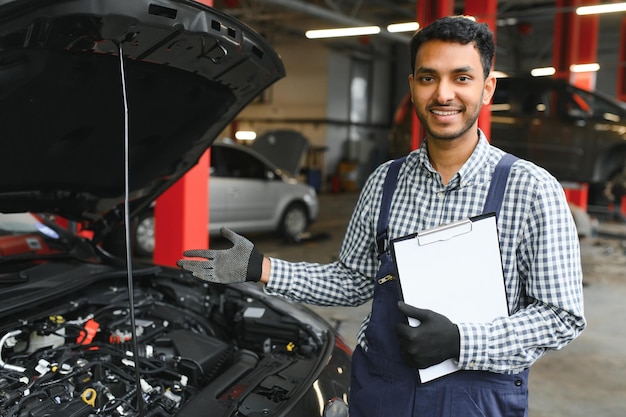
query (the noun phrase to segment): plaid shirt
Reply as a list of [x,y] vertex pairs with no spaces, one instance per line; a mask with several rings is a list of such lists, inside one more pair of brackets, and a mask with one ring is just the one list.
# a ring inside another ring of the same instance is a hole
[[[499,236],[510,316],[499,318],[489,323],[458,323],[461,339],[459,363],[462,369],[481,370],[502,373],[516,373],[528,368],[549,349],[560,349],[576,337],[586,326],[583,310],[582,271],[577,231],[562,188],[558,181],[543,169],[527,161],[519,160],[512,167],[498,221]],[[376,248],[376,228],[382,194],[382,188],[389,161],[375,170],[364,186],[348,226],[338,261],[330,264],[292,263],[276,259],[271,260],[271,278],[264,291],[284,296],[295,301],[321,305],[355,306],[366,302],[373,296],[374,278],[379,266]],[[428,159],[426,142],[417,150],[410,153],[400,170],[390,212],[389,239],[481,214],[493,171],[504,152],[490,145],[480,130],[480,139],[472,155],[448,184],[444,185]],[[359,345],[368,348],[364,332],[369,320],[367,316],[358,334]]]

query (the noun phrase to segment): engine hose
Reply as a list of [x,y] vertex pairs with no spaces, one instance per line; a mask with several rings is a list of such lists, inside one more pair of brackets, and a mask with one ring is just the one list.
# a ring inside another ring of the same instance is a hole
[[22,333],[22,330],[15,330],[9,332],[3,336],[0,340],[0,368],[22,373],[26,372],[26,368],[16,365],[7,364],[2,358],[2,350],[4,347],[6,341],[12,337],[14,337]]

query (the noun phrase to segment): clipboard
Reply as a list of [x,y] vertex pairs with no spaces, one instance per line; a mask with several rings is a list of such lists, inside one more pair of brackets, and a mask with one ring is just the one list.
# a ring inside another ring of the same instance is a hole
[[[509,315],[497,229],[495,213],[488,213],[391,240],[391,252],[397,268],[401,296],[407,304],[420,308],[432,310],[446,316],[454,323],[468,322],[487,323],[498,317]],[[425,369],[419,369],[420,381],[426,382],[458,370],[457,362],[451,359]],[[413,326],[420,325],[418,320],[409,318],[409,324]]]

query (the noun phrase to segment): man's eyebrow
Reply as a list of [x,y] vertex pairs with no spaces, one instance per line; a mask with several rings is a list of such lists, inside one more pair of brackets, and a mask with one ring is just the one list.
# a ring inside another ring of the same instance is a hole
[[[438,71],[432,68],[426,67],[417,67],[415,71],[416,74],[431,74],[438,73]],[[474,70],[476,69],[471,66],[463,66],[465,67],[460,67],[452,70],[451,72],[454,73],[466,73],[476,71]]]
[[422,73],[420,74],[429,73],[436,73],[437,71],[431,68],[425,67],[418,67],[415,69],[415,73]]

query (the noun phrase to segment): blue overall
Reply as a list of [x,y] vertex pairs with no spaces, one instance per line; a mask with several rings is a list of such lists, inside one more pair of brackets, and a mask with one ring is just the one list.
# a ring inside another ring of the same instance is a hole
[[[387,249],[387,228],[392,197],[400,167],[405,159],[401,158],[391,164],[385,180],[377,233],[377,240],[381,265],[377,274],[370,320],[366,332],[368,347],[367,352],[359,346],[355,349],[352,360],[352,376],[350,398],[350,417],[521,417],[527,416],[528,391],[527,387],[528,371],[517,374],[509,375],[480,371],[458,371],[424,384],[420,383],[417,370],[406,366],[403,361],[395,329],[398,322],[406,323],[406,318],[397,307],[400,292],[397,279],[385,279],[388,275],[397,276],[395,266]],[[499,213],[509,171],[516,158],[507,154],[499,162],[494,173],[483,211]]]

